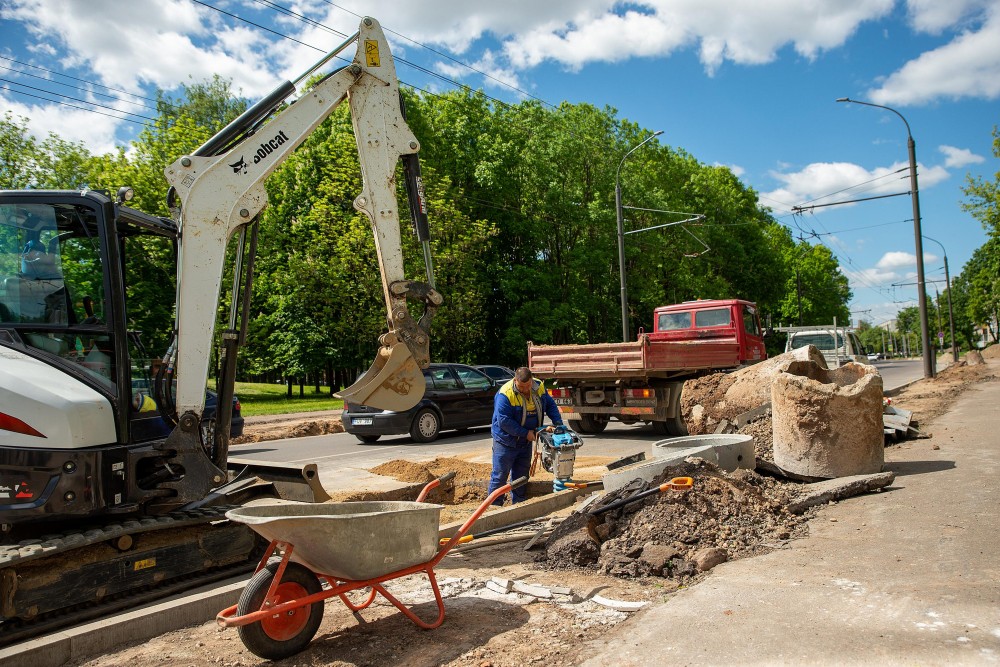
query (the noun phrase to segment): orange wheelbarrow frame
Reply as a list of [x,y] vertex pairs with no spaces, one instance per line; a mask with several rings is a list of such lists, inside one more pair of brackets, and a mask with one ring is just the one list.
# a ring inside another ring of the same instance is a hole
[[[257,566],[255,574],[265,568],[273,555],[280,555],[281,560],[259,610],[238,616],[236,604],[217,613],[216,620],[221,627],[240,627],[290,614],[294,610],[310,606],[338,596],[351,612],[357,612],[370,606],[379,594],[386,599],[421,629],[434,629],[441,625],[445,616],[445,608],[434,570],[437,565],[471,528],[478,519],[496,499],[528,481],[526,476],[493,491],[452,536],[440,546],[434,557],[428,561],[366,580],[345,580],[317,572],[311,573],[330,587],[317,593],[280,602],[281,596],[278,592],[295,546],[288,541],[272,540]],[[383,583],[394,579],[425,572],[432,588],[438,611],[437,617],[429,622],[423,620],[384,588]],[[455,476],[449,473],[426,484],[416,501],[421,503],[430,491]],[[347,594],[365,588],[371,589],[364,601],[357,605],[347,598]]]

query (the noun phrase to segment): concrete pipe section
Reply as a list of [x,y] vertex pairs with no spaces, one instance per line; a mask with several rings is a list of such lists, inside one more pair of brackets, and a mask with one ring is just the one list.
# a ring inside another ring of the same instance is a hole
[[732,434],[734,435],[700,435],[672,438],[659,441],[652,445],[653,459],[612,471],[602,476],[605,492],[609,492],[625,486],[636,478],[651,481],[660,475],[665,468],[681,463],[689,457],[697,457],[716,464],[722,469],[730,472],[740,468],[753,469],[755,465],[754,443],[751,435]]
[[778,376],[772,386],[772,411],[774,463],[783,470],[806,477],[832,478],[881,472],[884,462],[884,435],[883,426],[882,379],[875,367],[851,362],[831,371],[809,361],[791,363],[787,370]]

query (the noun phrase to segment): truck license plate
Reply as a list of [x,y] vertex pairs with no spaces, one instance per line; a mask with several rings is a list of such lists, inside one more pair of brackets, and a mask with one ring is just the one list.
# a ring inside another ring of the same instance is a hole
[[352,425],[358,426],[373,425],[373,418],[352,418]]

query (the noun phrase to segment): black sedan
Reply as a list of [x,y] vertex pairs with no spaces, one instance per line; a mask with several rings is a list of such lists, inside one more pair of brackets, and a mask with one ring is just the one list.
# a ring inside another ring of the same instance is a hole
[[491,424],[494,397],[501,383],[495,381],[477,369],[463,364],[435,363],[423,371],[426,388],[425,395],[417,405],[404,412],[393,412],[345,402],[342,422],[346,431],[366,443],[376,442],[383,435],[409,434],[416,443],[434,441],[442,430],[462,429]]
[[513,378],[515,374],[513,370],[505,366],[499,365],[477,365],[473,367],[480,370],[493,379],[499,382],[501,385],[505,382]]

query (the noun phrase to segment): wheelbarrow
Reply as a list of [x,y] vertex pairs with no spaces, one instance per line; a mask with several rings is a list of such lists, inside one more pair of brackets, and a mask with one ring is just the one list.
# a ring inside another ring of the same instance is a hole
[[[431,490],[455,476],[453,472],[427,483],[415,502],[393,501],[370,501],[316,504],[294,503],[238,508],[226,513],[229,519],[246,524],[270,542],[237,604],[220,611],[215,620],[223,627],[237,627],[241,641],[254,655],[274,661],[302,652],[319,630],[326,600],[336,596],[354,613],[369,607],[380,594],[423,630],[440,627],[446,613],[434,569],[496,499],[529,481],[525,476],[492,492],[447,542],[438,543],[439,519],[442,506],[423,502]],[[384,582],[419,573],[427,574],[437,605],[437,617],[429,622],[422,619],[385,589]],[[360,603],[351,602],[348,593],[370,588]]]

